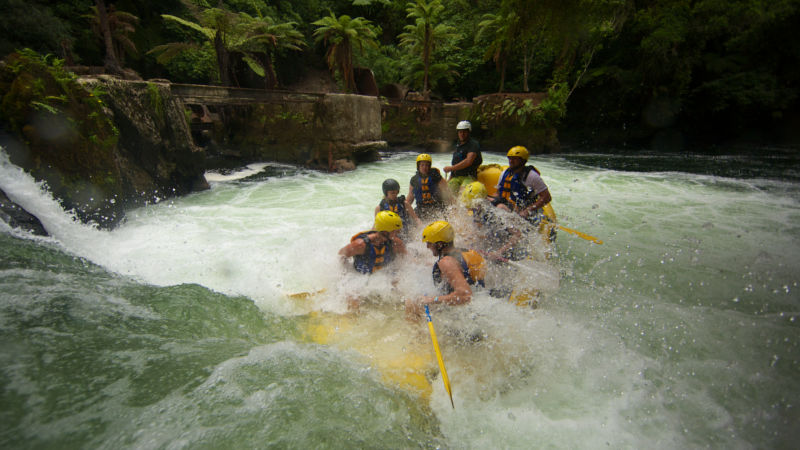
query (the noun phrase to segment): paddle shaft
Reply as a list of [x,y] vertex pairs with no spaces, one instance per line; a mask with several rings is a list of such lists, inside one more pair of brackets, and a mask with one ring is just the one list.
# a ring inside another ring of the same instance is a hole
[[443,360],[430,313],[428,305],[425,305],[425,311],[427,318],[428,327],[430,332],[435,352],[442,376],[445,388],[450,398],[451,404],[454,410],[454,405],[450,383],[449,379]]

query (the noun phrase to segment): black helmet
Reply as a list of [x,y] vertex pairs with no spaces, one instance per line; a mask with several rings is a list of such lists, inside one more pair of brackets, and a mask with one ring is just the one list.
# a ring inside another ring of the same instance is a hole
[[383,182],[382,187],[382,189],[385,196],[389,191],[398,191],[399,193],[400,187],[399,182],[394,179],[387,179]]

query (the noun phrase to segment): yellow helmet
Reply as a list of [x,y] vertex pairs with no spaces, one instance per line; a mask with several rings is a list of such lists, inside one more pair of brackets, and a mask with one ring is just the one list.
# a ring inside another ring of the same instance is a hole
[[382,231],[389,232],[402,229],[402,219],[396,213],[389,211],[380,211],[375,217],[373,229],[376,231]]
[[462,191],[460,196],[460,200],[463,205],[468,208],[472,207],[477,200],[481,199],[485,199],[488,195],[487,190],[483,183],[477,181],[467,185]]
[[422,241],[428,243],[435,243],[440,242],[451,243],[454,241],[455,233],[452,227],[448,222],[439,220],[441,221],[436,221],[427,226],[423,231]]
[[514,146],[507,152],[507,157],[519,157],[526,161],[529,159],[529,152],[525,147],[521,146]]
[[416,162],[417,164],[422,161],[432,162],[432,158],[430,154],[422,153],[416,158]]

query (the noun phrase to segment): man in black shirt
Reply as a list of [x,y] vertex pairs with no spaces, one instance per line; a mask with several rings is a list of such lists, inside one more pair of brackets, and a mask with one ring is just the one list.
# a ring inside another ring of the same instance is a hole
[[482,159],[479,142],[471,137],[471,123],[465,120],[457,124],[458,141],[456,143],[451,165],[443,168],[444,172],[449,174],[449,179],[448,184],[451,190],[454,194],[458,194],[461,188],[477,180],[477,173],[478,169],[482,163]]

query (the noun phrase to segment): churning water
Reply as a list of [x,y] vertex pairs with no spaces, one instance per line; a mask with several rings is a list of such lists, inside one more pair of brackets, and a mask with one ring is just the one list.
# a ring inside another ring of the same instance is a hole
[[[258,164],[235,174],[209,174],[211,190],[135,209],[118,229],[106,232],[77,223],[39,186],[0,156],[0,188],[41,219],[52,237],[36,238],[4,226],[0,238],[0,448],[660,448],[793,448],[800,437],[800,183],[796,156],[769,149],[771,157],[718,156],[693,159],[686,156],[576,154],[534,158],[552,192],[560,224],[603,239],[602,246],[559,232],[556,257],[547,264],[561,275],[557,286],[533,272],[521,282],[551,284],[535,310],[520,308],[479,292],[468,306],[433,311],[453,390],[454,410],[436,370],[430,372],[432,392],[428,398],[391,383],[365,352],[308,338],[309,313],[346,314],[346,298],[357,293],[391,306],[373,314],[367,304],[360,320],[378,322],[364,337],[378,353],[384,345],[432,353],[426,327],[403,320],[402,299],[431,292],[430,256],[420,242],[410,244],[411,258],[393,275],[357,276],[344,269],[336,253],[356,232],[369,229],[384,178],[398,178],[405,194],[416,154],[398,153],[345,174],[323,174],[277,164]],[[447,166],[449,155],[434,155],[434,167]],[[488,162],[505,163],[502,155],[485,155]],[[288,295],[303,292],[316,294],[299,300]]]

